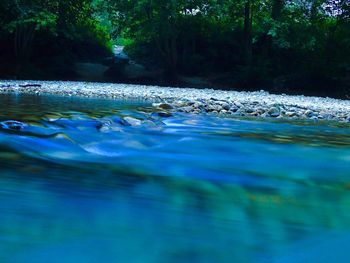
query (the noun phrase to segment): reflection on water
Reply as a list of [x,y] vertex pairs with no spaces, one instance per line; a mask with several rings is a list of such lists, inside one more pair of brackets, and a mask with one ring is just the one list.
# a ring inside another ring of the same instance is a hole
[[[12,95],[0,95],[0,121],[15,120],[25,124],[19,130],[2,126],[0,132],[0,262],[157,262],[162,263],[185,262],[345,262],[350,245],[350,133],[348,127],[324,123],[269,122],[177,114],[168,118],[161,117],[142,101],[111,101]],[[142,121],[142,126],[128,126],[124,119],[125,115]]]

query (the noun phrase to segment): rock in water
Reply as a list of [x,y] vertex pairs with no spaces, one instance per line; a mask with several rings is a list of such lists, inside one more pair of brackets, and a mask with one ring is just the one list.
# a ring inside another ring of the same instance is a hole
[[227,111],[230,110],[230,105],[229,104],[225,102],[225,103],[222,104],[222,108]]
[[175,108],[170,104],[168,103],[153,103],[152,106],[162,110],[170,110]]
[[173,115],[169,112],[162,111],[157,113],[159,115],[157,116],[164,117],[170,117]]
[[312,111],[310,110],[306,110],[304,114],[305,114],[306,117],[311,118],[317,115]]
[[18,131],[23,129],[23,128],[27,125],[21,122],[12,120],[9,120],[7,121],[0,122],[0,127],[3,129],[14,130]]
[[268,112],[268,114],[272,117],[278,117],[280,114],[280,110],[276,107],[271,107]]
[[131,126],[141,126],[142,122],[139,120],[132,117],[124,117],[123,119]]

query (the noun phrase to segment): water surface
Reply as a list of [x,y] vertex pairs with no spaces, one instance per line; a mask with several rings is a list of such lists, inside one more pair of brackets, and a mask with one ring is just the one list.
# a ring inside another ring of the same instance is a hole
[[[345,262],[350,248],[350,132],[348,126],[330,123],[271,121],[252,119],[237,119],[204,115],[177,114],[167,118],[159,116],[148,103],[141,101],[120,101],[16,95],[0,95],[0,121],[16,120],[24,124],[16,130],[4,125],[0,129],[0,262],[138,262],[142,263],[153,262],[165,263],[180,262]],[[142,120],[141,126],[128,126],[123,118],[128,116]]]

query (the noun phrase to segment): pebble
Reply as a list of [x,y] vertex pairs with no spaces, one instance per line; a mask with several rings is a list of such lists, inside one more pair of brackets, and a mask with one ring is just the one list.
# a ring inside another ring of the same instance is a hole
[[272,107],[268,110],[268,114],[272,117],[278,117],[280,115],[280,111],[279,108],[276,107]]
[[315,116],[316,115],[313,111],[309,110],[306,110],[304,114],[306,117],[311,118]]
[[234,106],[229,109],[229,110],[234,113],[235,111],[236,113],[239,108],[235,106]]
[[158,105],[158,108],[161,109],[165,110],[169,110],[175,108],[170,104],[166,103],[162,103]]
[[288,117],[292,117],[296,116],[296,112],[294,112],[288,111],[290,112],[286,112],[285,115]]
[[[140,100],[154,102],[153,107],[157,109],[164,117],[178,111],[189,113],[198,113],[205,112],[219,114],[231,114],[235,116],[247,116],[268,117],[298,119],[323,119],[332,121],[349,122],[350,101],[326,98],[301,96],[279,95],[270,94],[264,91],[248,92],[227,91],[208,89],[178,88],[151,86],[122,84],[75,82],[53,81],[6,81],[0,81],[0,93],[16,93],[44,95],[73,96],[92,98],[96,98],[132,100]],[[132,125],[136,126],[141,125],[141,121],[131,117],[128,117],[133,119],[123,119],[125,125]],[[23,129],[21,125],[13,125],[11,129]],[[1,128],[11,127],[2,123]]]
[[230,110],[230,105],[229,104],[225,102],[226,103],[222,104],[222,108],[227,111]]

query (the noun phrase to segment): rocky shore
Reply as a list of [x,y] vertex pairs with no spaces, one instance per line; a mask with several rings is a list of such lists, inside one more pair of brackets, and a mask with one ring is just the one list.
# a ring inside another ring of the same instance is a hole
[[0,81],[0,93],[19,93],[43,95],[74,96],[92,98],[123,99],[137,99],[150,101],[155,109],[161,114],[165,116],[169,115],[173,112],[182,112],[196,114],[205,113],[236,116],[244,117],[249,116],[272,118],[295,119],[328,120],[342,122],[350,122],[350,101],[327,98],[283,95],[274,95],[264,91],[250,92],[225,91],[219,90],[165,87],[136,85],[101,83],[36,81]]

